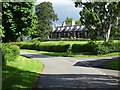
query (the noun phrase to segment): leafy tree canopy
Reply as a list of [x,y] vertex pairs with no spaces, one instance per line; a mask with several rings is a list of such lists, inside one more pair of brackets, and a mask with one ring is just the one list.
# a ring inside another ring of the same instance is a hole
[[35,14],[33,14],[34,2],[3,2],[2,13],[2,22],[4,29],[4,33],[5,37],[3,37],[3,42],[17,41],[19,39],[17,38],[22,38],[22,36],[28,36],[28,37],[32,34],[34,33],[34,29],[36,28],[36,22],[37,24],[36,18],[37,18]]
[[75,23],[76,24],[81,24],[80,20],[76,20]]
[[[74,19],[70,17],[67,17],[65,21],[66,25],[72,25],[72,21],[74,21]],[[76,20],[75,23],[76,24],[81,24],[80,20]]]
[[89,35],[91,39],[95,39],[99,38],[99,36],[104,38],[106,42],[110,39],[108,38],[114,34],[112,33],[114,30],[114,33],[118,31],[120,15],[120,1],[118,2],[93,2],[85,3],[79,2],[75,2],[75,6],[77,7],[81,7],[83,8],[81,12],[80,13],[81,18],[80,19],[81,23],[87,27],[89,31]]
[[54,11],[53,6],[52,8],[52,3],[48,2],[43,2],[39,4],[35,7],[35,11],[38,18],[38,26],[35,36],[43,38],[47,38],[52,30],[52,21],[58,20],[58,18]]
[[67,17],[65,21],[66,23],[66,25],[72,25],[73,18],[71,18]]

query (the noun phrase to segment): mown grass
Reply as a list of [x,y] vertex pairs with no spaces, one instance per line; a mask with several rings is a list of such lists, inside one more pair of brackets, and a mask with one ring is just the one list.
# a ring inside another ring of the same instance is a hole
[[120,70],[120,60],[113,60],[111,61],[110,61],[104,64],[105,67],[116,70]]
[[30,88],[28,89],[32,88],[32,87],[34,84],[37,78],[37,77],[41,70],[42,70],[43,66],[41,62],[36,60],[30,59],[20,56],[19,55],[19,59],[18,57],[15,61],[10,61],[5,63],[7,64],[4,66],[3,65],[2,75],[3,73],[2,81],[3,85],[2,86],[3,90],[17,90],[19,88]]
[[83,53],[75,54],[74,53],[66,52],[48,52],[44,51],[30,50],[22,49],[22,51],[29,52],[31,52],[41,54],[52,56],[58,56],[67,57],[71,57],[84,58],[96,58],[105,57],[112,56],[116,56],[120,55],[120,52],[116,52],[107,54],[99,55],[90,55],[90,53],[85,53],[87,52]]
[[[73,44],[85,44],[89,42],[91,40],[81,41],[66,41],[62,40],[64,41],[48,41],[42,42],[40,43],[47,44],[51,43],[52,45],[52,43],[55,44],[64,43],[72,45]],[[104,43],[103,42],[105,41],[103,40],[99,40],[95,42],[99,43],[98,42]],[[113,40],[115,43],[120,42],[120,40]]]

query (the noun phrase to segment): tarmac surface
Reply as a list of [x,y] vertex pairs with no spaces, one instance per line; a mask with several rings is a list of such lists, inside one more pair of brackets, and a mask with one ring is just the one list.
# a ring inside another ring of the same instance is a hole
[[44,66],[43,70],[37,80],[34,87],[33,88],[34,90],[39,89],[44,89],[57,90],[72,89],[70,90],[78,89],[82,89],[101,90],[120,90],[120,84],[119,80],[120,76],[120,71],[108,69],[102,66],[103,63],[108,61],[117,59],[120,60],[120,57],[108,57],[96,59],[97,58],[88,58],[90,59],[82,58],[64,57],[60,57],[50,56],[39,54],[27,52],[21,52],[21,55],[26,57],[33,58],[42,62]]

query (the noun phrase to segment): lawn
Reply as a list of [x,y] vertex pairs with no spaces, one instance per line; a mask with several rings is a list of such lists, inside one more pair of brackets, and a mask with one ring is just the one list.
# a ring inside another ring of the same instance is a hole
[[[66,41],[62,40],[64,41],[48,41],[42,42],[40,43],[46,44],[50,43],[53,44],[51,43],[55,44],[64,43],[69,44],[73,45],[71,44],[85,44],[89,42],[91,40],[82,41],[84,40],[78,41]],[[105,41],[102,40],[100,40],[96,42],[100,42],[103,43]],[[114,40],[115,43],[120,42],[120,40]]]
[[14,62],[12,61],[8,61],[6,64],[6,66],[3,66],[2,75],[3,73],[2,81],[3,85],[2,86],[4,90],[17,90],[17,88],[28,88],[30,89],[34,84],[36,80],[38,75],[42,69],[43,67],[42,63],[39,61],[27,58],[20,56],[19,55],[19,59],[18,57]]
[[52,56],[57,56],[70,57],[84,58],[96,58],[105,57],[112,56],[116,56],[120,55],[120,52],[116,52],[107,54],[99,55],[90,55],[86,53],[72,54],[74,53],[66,52],[50,52],[44,51],[30,50],[22,49],[22,51],[31,52],[41,54]]
[[113,60],[111,61],[110,61],[104,64],[105,67],[116,70],[120,70],[120,60]]

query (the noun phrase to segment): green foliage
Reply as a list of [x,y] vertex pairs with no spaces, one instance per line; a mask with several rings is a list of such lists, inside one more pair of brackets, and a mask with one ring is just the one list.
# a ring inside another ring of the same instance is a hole
[[120,60],[118,59],[116,60],[112,60],[104,64],[104,67],[109,68],[115,70],[120,70]]
[[112,41],[108,41],[110,42],[105,42],[103,45],[107,47],[108,47],[110,52],[120,52],[120,42],[116,42],[116,43]]
[[83,44],[73,44],[71,50],[73,53],[77,53],[86,52],[90,52],[91,54],[95,54],[95,50],[97,46],[97,44],[93,42],[90,42],[86,44],[81,45]]
[[66,23],[66,25],[72,25],[73,18],[71,18],[67,17],[65,21]]
[[3,2],[2,13],[3,14],[2,17],[2,22],[4,29],[5,34],[4,32],[5,37],[3,37],[3,42],[17,41],[18,38],[21,38],[21,40],[23,36],[27,36],[28,38],[32,33],[33,35],[35,28],[36,30],[37,20],[36,21],[37,17],[34,13],[33,15],[34,2]]
[[33,43],[28,43],[30,42],[26,43],[28,42],[24,43],[26,42],[19,43],[15,43],[19,46],[20,46],[21,49],[30,49],[35,50],[46,51],[53,52],[51,51],[56,52],[67,52],[70,46],[70,44],[63,44],[65,43],[57,44],[42,44],[38,41],[37,41]]
[[81,21],[80,20],[76,20],[75,23],[76,24],[81,24]]
[[4,36],[3,34],[3,30],[2,21],[2,13],[0,11],[0,38]]
[[20,52],[19,47],[15,45],[6,44],[2,44],[2,57],[3,63],[6,63],[8,61],[14,61],[17,57],[18,55],[19,57]]
[[[81,12],[80,13],[81,18],[80,19],[81,23],[86,26],[86,27],[89,31],[88,30],[89,34],[89,37],[94,40],[95,40],[101,37],[102,38],[104,38],[106,42],[108,41],[110,36],[114,37],[115,34],[115,36],[119,34],[119,30],[117,30],[119,26],[120,14],[120,1],[118,2],[93,2],[85,3],[79,2],[75,2],[75,6],[77,7],[81,7],[83,8]],[[110,35],[111,34],[113,35]]]
[[36,14],[38,18],[38,27],[36,31],[36,34],[32,36],[35,37],[40,37],[44,39],[44,38],[48,38],[49,35],[52,30],[52,21],[54,21],[58,19],[56,14],[55,14],[54,10],[52,6],[52,3],[48,2],[43,2],[39,4],[35,7]]
[[94,49],[96,49],[95,54],[106,54],[110,53],[110,49],[106,46],[101,44],[97,44],[99,45]]
[[85,52],[89,52],[91,54],[96,54],[94,55],[101,54],[106,54],[114,52],[120,52],[120,43],[109,42],[105,43],[101,44],[103,43],[97,43],[97,44],[94,42],[90,42],[86,44],[81,45],[83,44],[73,44],[71,50],[73,53],[78,53]]
[[26,88],[24,89],[29,89],[31,90],[38,76],[38,75],[41,71],[43,67],[42,63],[40,61],[27,58],[20,56],[13,62],[8,62],[7,61],[6,66],[5,65],[2,69],[2,76],[3,74],[2,81],[2,89],[5,90],[14,90],[14,89],[16,90]]

